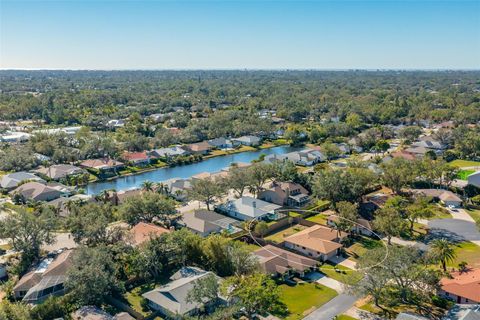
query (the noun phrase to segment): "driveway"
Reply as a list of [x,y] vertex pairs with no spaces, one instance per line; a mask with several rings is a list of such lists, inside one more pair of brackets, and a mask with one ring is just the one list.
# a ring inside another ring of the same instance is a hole
[[319,272],[313,272],[308,275],[309,279],[316,282],[317,283],[328,287],[335,290],[338,293],[342,293],[344,289],[344,285],[340,282],[334,279],[330,278],[323,274]]
[[429,233],[430,237],[436,238],[443,237],[447,238],[453,241],[470,241],[480,246],[480,233],[475,223],[461,219],[436,219],[430,221],[428,225],[429,229]]
[[338,256],[335,256],[331,258],[330,257],[329,261],[335,264],[338,264],[351,269],[356,270],[356,262],[347,258]]
[[457,208],[459,209],[453,209],[447,208],[447,209],[452,216],[453,219],[463,220],[468,222],[472,222],[475,223],[475,220],[463,209]]
[[345,294],[340,294],[302,319],[307,320],[331,320],[337,315],[341,314],[350,309],[354,304],[357,299],[357,297],[351,295]]

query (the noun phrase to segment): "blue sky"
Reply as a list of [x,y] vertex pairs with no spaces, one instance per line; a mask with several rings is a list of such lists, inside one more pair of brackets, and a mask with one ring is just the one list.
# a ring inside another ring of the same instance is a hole
[[242,1],[153,1],[97,1],[93,0],[45,1],[0,0],[0,68],[103,69],[316,69],[350,69],[354,68],[375,69],[480,69],[480,0],[468,1],[299,1],[252,0]]

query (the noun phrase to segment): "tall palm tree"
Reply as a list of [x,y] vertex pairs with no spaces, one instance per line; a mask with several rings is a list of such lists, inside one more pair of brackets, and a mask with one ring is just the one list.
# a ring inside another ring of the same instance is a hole
[[456,256],[456,254],[452,245],[446,238],[440,238],[442,239],[437,239],[431,242],[430,249],[430,253],[435,260],[440,262],[443,269],[445,273],[447,271],[446,266],[447,262],[450,262],[454,260]]
[[145,191],[153,191],[153,186],[154,186],[153,182],[147,180],[142,183],[142,189]]

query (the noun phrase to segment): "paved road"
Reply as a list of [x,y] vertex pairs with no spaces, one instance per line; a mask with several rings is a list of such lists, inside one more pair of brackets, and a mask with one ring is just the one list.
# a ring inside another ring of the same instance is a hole
[[480,233],[475,224],[469,221],[457,219],[436,219],[430,221],[428,225],[430,229],[430,234],[433,234],[434,236],[445,237],[449,238],[453,240],[460,241],[468,240],[480,245]]
[[357,297],[351,295],[345,294],[340,294],[304,318],[304,320],[331,320],[337,315],[341,314],[350,309],[354,304],[357,299]]

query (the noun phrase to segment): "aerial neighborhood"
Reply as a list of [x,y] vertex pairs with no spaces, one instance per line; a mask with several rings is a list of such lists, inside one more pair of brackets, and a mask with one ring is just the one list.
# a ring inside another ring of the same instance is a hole
[[29,83],[23,73],[0,72],[0,319],[284,319],[289,320],[310,319],[480,319],[480,92],[477,72],[360,72],[356,73],[255,71],[248,76],[239,71],[211,72],[65,72],[29,72]]

